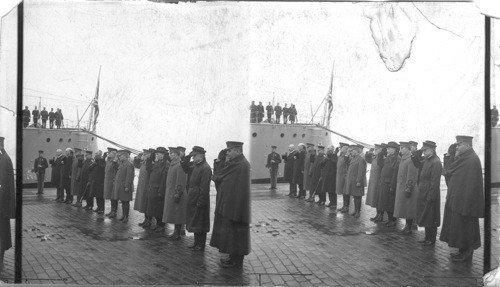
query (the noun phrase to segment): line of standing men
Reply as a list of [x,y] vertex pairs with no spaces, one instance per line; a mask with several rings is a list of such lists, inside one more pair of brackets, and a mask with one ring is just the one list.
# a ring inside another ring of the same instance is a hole
[[32,115],[33,117],[33,126],[38,128],[38,121],[41,119],[42,128],[46,128],[47,120],[49,120],[49,125],[50,129],[54,129],[54,121],[57,128],[60,129],[63,122],[64,117],[62,113],[61,109],[57,109],[55,113],[52,107],[49,113],[44,106],[43,110],[39,111],[36,105],[31,113],[27,105],[23,111],[23,126],[25,129],[29,125]]
[[[315,195],[319,196],[318,205],[325,205],[325,193],[330,194],[330,207],[336,208],[337,199],[335,195],[343,195],[343,206],[337,210],[344,214],[349,211],[350,197],[354,197],[354,212],[350,214],[358,219],[361,209],[361,202],[365,187],[368,186],[366,204],[376,208],[377,214],[371,220],[377,223],[383,223],[388,227],[396,226],[397,218],[405,219],[406,223],[400,234],[411,234],[414,221],[425,230],[425,238],[418,242],[426,246],[434,246],[437,235],[437,229],[440,225],[440,178],[444,174],[448,190],[446,200],[444,217],[440,240],[448,243],[450,247],[458,248],[460,252],[451,254],[452,261],[463,261],[471,258],[474,250],[480,247],[479,218],[484,217],[484,199],[481,162],[472,148],[472,136],[456,136],[456,143],[451,146],[444,158],[444,170],[439,158],[436,154],[436,142],[425,141],[421,149],[417,149],[418,144],[414,141],[397,143],[392,141],[387,144],[375,144],[375,148],[368,152],[362,157],[363,146],[340,143],[340,148],[328,147],[325,155],[323,146],[318,145],[318,153],[314,149],[314,144],[299,144],[297,150],[290,144],[288,153],[281,155],[285,162],[285,179],[290,185],[289,197],[304,198],[309,189],[309,201],[315,202]],[[367,163],[371,163],[370,178],[368,185],[366,179]],[[384,214],[387,214],[387,221],[384,221]]]
[[[206,236],[210,229],[210,182],[214,180],[217,191],[214,225],[210,245],[219,249],[220,252],[229,254],[229,257],[221,260],[222,266],[226,268],[241,268],[244,256],[250,253],[250,166],[242,151],[243,143],[230,141],[214,163],[214,174],[205,158],[206,151],[202,147],[194,146],[190,154],[185,155],[185,147],[179,147],[144,149],[141,158],[134,210],[144,214],[145,218],[139,225],[155,232],[164,232],[166,222],[175,226],[174,232],[168,237],[173,240],[180,240],[182,227],[186,225],[186,230],[194,233],[195,240],[193,245],[189,247],[194,251],[204,251],[206,243]],[[127,224],[129,217],[130,203],[133,199],[135,170],[130,158],[130,151],[111,148],[102,156],[102,151],[97,151],[93,157],[93,151],[85,151],[84,157],[81,149],[67,149],[65,156],[59,149],[56,157],[51,160],[53,177],[57,190],[56,201],[69,203],[73,202],[73,195],[77,195],[77,201],[73,206],[82,208],[82,201],[86,200],[85,210],[92,211],[103,214],[105,198],[111,201],[111,211],[104,215],[110,218],[118,217],[118,200],[122,203],[122,216],[119,220]],[[64,201],[63,178],[68,173],[64,172],[69,165],[69,193]],[[95,197],[98,207],[93,210]]]
[[[286,103],[283,108],[278,104],[274,107],[271,105],[271,101],[265,108],[267,116],[267,122],[272,124],[272,117],[275,113],[275,123],[279,124],[281,116],[283,115],[284,124],[287,124],[289,118],[291,124],[295,124],[297,117],[297,111],[293,103],[289,108]],[[252,101],[250,108],[251,113],[250,114],[250,123],[262,123],[264,116],[264,107],[260,101],[259,105],[255,105],[255,101]]]

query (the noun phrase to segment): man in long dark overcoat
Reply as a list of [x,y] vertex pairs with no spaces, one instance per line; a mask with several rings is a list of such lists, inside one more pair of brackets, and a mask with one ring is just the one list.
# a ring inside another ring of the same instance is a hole
[[114,187],[114,182],[118,168],[117,149],[111,147],[107,147],[108,151],[106,154],[107,155],[106,160],[105,172],[104,183],[104,200],[110,200],[111,206],[111,211],[104,215],[114,219],[117,215],[118,201],[112,198]]
[[37,176],[37,194],[43,194],[44,185],[46,168],[48,168],[48,163],[47,159],[43,157],[44,150],[39,150],[39,157],[35,159],[34,163],[34,167],[33,169]]
[[298,186],[298,195],[294,196],[300,199],[301,199],[305,198],[306,194],[306,192],[303,187],[304,173],[305,158],[306,152],[306,147],[303,143],[299,143],[297,154],[296,152],[294,156],[293,179],[293,183]]
[[127,149],[118,151],[119,157],[119,163],[117,172],[115,178],[113,191],[112,195],[112,199],[117,200],[121,202],[123,212],[122,217],[118,219],[124,223],[128,222],[130,207],[130,202],[133,199],[134,185],[133,183],[135,175],[135,170],[133,165],[130,160],[130,156],[131,152]]
[[319,143],[317,147],[319,152],[312,157],[313,161],[310,166],[309,170],[310,178],[310,201],[315,203],[315,197],[317,194],[319,198],[318,205],[325,205],[326,199],[326,195],[323,189],[322,183],[323,177],[322,179],[321,173],[322,163],[325,158],[324,147]]
[[326,157],[323,161],[321,165],[322,169],[321,171],[322,185],[322,191],[325,195],[328,193],[329,200],[329,204],[326,206],[335,209],[337,208],[337,194],[335,193],[336,183],[336,176],[337,164],[338,158],[334,151],[334,145],[327,147]]
[[94,161],[89,168],[90,172],[89,177],[90,188],[90,192],[89,196],[91,197],[92,203],[96,198],[97,208],[93,211],[99,214],[104,214],[104,185],[105,169],[106,163],[105,158],[102,157],[102,151],[98,150],[95,155]]
[[457,136],[455,159],[448,165],[444,171],[445,176],[449,176],[449,181],[440,240],[448,243],[449,247],[458,248],[460,252],[452,254],[452,261],[462,261],[472,258],[473,251],[481,246],[479,219],[484,217],[485,207],[485,203],[481,162],[472,147],[472,137],[468,136]]
[[[155,152],[155,160],[153,164],[149,179],[148,196],[148,202],[146,211],[146,215],[153,219],[153,216],[156,220],[156,226],[152,229],[157,230],[164,230],[164,223],[162,222],[164,205],[166,184],[166,180],[170,163],[166,160],[167,149],[164,147],[158,147]],[[150,222],[144,224],[143,227],[148,227],[152,226],[151,220]]]
[[51,165],[52,170],[51,177],[51,183],[54,188],[56,188],[56,193],[57,197],[56,197],[55,201],[60,202],[64,201],[64,194],[61,187],[61,162],[64,156],[62,150],[57,148],[56,152],[56,156],[49,160],[49,162]]
[[146,215],[147,206],[148,200],[147,195],[148,197],[149,179],[150,173],[152,169],[152,164],[154,159],[151,159],[151,154],[156,151],[153,149],[143,149],[143,156],[142,154],[140,169],[139,173],[137,186],[136,197],[134,201],[134,210],[144,214],[145,216],[144,221],[137,225],[142,226],[150,221],[152,219]]
[[365,204],[370,206],[376,208],[376,215],[369,220],[373,221],[380,222],[383,214],[379,211],[377,207],[378,197],[378,190],[379,192],[378,184],[380,172],[380,168],[377,163],[377,159],[378,155],[382,150],[382,145],[376,143],[373,150],[368,151],[365,155],[365,161],[369,164],[371,164],[370,173],[366,197]]
[[397,185],[397,176],[399,165],[401,160],[399,156],[399,146],[397,142],[392,141],[387,144],[386,152],[381,152],[377,159],[378,163],[377,163],[380,168],[379,191],[377,205],[377,209],[383,214],[385,211],[388,215],[388,221],[386,222],[386,226],[391,227],[395,227],[397,219],[393,216]]
[[295,147],[292,143],[290,146],[289,144],[288,152],[282,155],[282,159],[283,159],[285,163],[284,170],[284,177],[285,181],[289,183],[289,192],[286,196],[295,196],[297,193],[297,188],[295,184],[293,182],[293,173],[294,161],[294,156],[296,152]]
[[442,172],[442,165],[440,160],[436,153],[436,143],[431,141],[425,141],[421,149],[412,156],[412,160],[415,166],[420,169],[417,184],[418,195],[417,200],[417,222],[418,226],[425,227],[425,238],[418,243],[423,243],[424,246],[430,246],[435,244],[437,233],[437,227],[440,226],[440,180]]
[[0,272],[3,268],[4,252],[12,247],[12,240],[10,220],[11,218],[15,218],[15,210],[16,202],[15,198],[16,194],[12,160],[7,153],[4,147],[4,137],[0,137]]
[[210,186],[212,175],[211,166],[206,162],[205,155],[206,152],[203,147],[194,146],[189,156],[193,158],[193,164],[189,169],[189,182],[187,212],[187,222],[186,227],[187,231],[194,233],[194,245],[189,248],[195,251],[201,251],[205,249],[206,241],[206,236],[210,229]]
[[339,143],[340,149],[336,152],[340,152],[337,163],[336,178],[336,195],[343,195],[343,207],[337,210],[342,213],[346,213],[349,211],[350,199],[346,187],[346,177],[349,164],[349,159],[348,150],[349,144],[341,142]]
[[306,192],[309,191],[309,196],[308,201],[314,201],[314,199],[312,195],[314,191],[311,187],[311,179],[312,175],[311,170],[312,170],[312,166],[314,162],[316,154],[316,151],[314,147],[314,144],[310,143],[306,143],[306,151],[304,159],[304,172],[303,187]]
[[71,187],[70,185],[71,192],[70,201],[72,202],[74,198],[74,195],[78,195],[79,193],[80,185],[79,176],[80,178],[81,169],[83,165],[83,156],[81,153],[82,149],[75,147],[74,150],[74,154],[72,162],[71,173]]
[[362,196],[364,196],[364,189],[366,185],[366,172],[367,166],[366,162],[362,156],[361,158],[361,154],[363,147],[362,145],[351,145],[351,158],[346,177],[346,185],[348,196],[353,196],[355,209],[351,215],[359,219],[360,215]]
[[88,149],[85,153],[85,158],[82,165],[80,176],[80,188],[79,193],[77,196],[77,202],[81,202],[76,206],[81,207],[81,203],[84,199],[86,202],[86,206],[83,208],[86,210],[92,210],[93,206],[93,202],[90,196],[90,188],[89,179],[90,167],[93,161],[93,152]]
[[62,161],[61,162],[61,184],[60,184],[64,195],[64,191],[66,191],[66,198],[63,203],[71,204],[73,199],[72,197],[71,182],[72,169],[73,159],[73,151],[70,147],[65,150],[65,156],[64,156]]
[[216,204],[214,223],[210,246],[218,248],[219,252],[229,254],[229,258],[221,260],[223,268],[242,268],[244,256],[250,254],[250,228],[249,226],[251,217],[250,210],[250,165],[243,154],[242,149],[243,143],[239,142],[227,141],[227,165],[219,172],[213,176],[213,180],[220,183]]

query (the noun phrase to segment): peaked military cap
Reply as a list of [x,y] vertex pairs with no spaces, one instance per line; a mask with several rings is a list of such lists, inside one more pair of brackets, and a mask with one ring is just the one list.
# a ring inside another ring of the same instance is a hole
[[432,141],[426,140],[427,141],[423,142],[421,150],[424,150],[430,148],[435,148],[437,147],[436,143]]
[[150,153],[151,153],[151,150],[149,149],[143,149],[143,154]]
[[0,136],[0,141],[6,140],[5,139],[5,137]]
[[170,153],[175,152],[179,152],[180,150],[176,147],[168,147]]
[[394,148],[399,148],[399,147],[398,143],[394,142],[395,141],[390,141],[389,143],[388,141],[387,147]]
[[156,152],[156,149],[152,148],[149,148],[149,152],[152,153]]
[[241,147],[243,146],[243,142],[231,141],[227,141],[226,143],[227,147],[226,149],[228,150],[236,147]]
[[108,148],[108,152],[112,152],[113,151],[117,152],[118,150],[116,148],[108,147],[107,150]]
[[399,142],[400,146],[403,147],[409,148],[410,147],[410,143],[408,142]]
[[382,148],[382,145],[380,144],[374,144],[374,147],[377,148]]
[[37,151],[40,153],[44,153],[44,151],[42,150]]
[[77,151],[81,151],[83,150],[77,147],[75,147],[74,149],[75,153]]
[[467,143],[472,144],[473,137],[471,136],[457,135],[456,138],[456,143],[461,143],[463,142]]
[[315,145],[311,143],[306,143],[307,147],[314,147]]
[[167,149],[164,147],[158,147],[156,150],[157,153],[161,153],[164,154],[168,153]]
[[321,144],[319,144],[317,145],[318,149],[324,149],[325,147]]
[[90,150],[86,150],[85,153],[88,154],[92,155],[94,153]]
[[414,141],[409,141],[408,143],[412,146],[417,147],[418,145],[418,143]]
[[121,154],[122,153],[130,155],[131,153],[131,151],[126,149],[122,149],[124,150],[120,150],[117,152]]
[[186,148],[181,146],[177,146],[176,149],[179,149],[177,150],[185,152],[186,150]]
[[339,142],[339,146],[341,147],[345,146],[349,146],[349,144],[343,142]]
[[276,145],[272,145],[271,148],[277,148],[277,146]]
[[381,143],[381,147],[383,148],[386,148],[387,146],[387,144],[385,143]]
[[190,155],[201,154],[205,154],[206,152],[203,147],[198,146],[194,146],[192,149],[192,152],[191,150]]

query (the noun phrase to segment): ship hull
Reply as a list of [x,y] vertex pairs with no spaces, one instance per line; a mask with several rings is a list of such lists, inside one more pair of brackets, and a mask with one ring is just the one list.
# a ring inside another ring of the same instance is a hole
[[[271,146],[275,145],[277,147],[276,151],[281,155],[285,154],[288,150],[288,146],[292,143],[295,147],[300,143],[305,143],[320,144],[327,146],[332,144],[331,136],[330,132],[311,124],[272,124],[264,123],[256,124],[252,123],[250,130],[250,158],[252,183],[263,183],[270,182],[270,177],[269,170],[266,166],[268,153],[271,153]],[[284,173],[284,163],[280,163],[278,173],[278,181],[282,182]]]
[[[55,155],[57,149],[65,150],[67,147],[73,148],[77,147],[83,150],[87,149],[88,150],[97,151],[97,138],[90,134],[82,130],[76,129],[48,129],[26,128],[23,131],[23,164],[22,168],[23,178],[23,187],[26,188],[36,187],[37,183],[37,179],[36,175],[33,171],[34,165],[34,161],[38,156],[38,150],[44,150],[44,157],[48,160],[52,159]],[[52,169],[50,163],[45,174],[45,187],[51,187],[51,175]]]

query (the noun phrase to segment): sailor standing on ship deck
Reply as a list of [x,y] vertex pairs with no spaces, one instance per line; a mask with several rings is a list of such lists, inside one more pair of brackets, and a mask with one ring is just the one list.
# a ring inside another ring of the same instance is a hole
[[35,105],[33,112],[32,110],[33,119],[33,123],[34,127],[38,127],[38,121],[40,117],[40,115],[39,111]]
[[23,111],[23,126],[24,128],[28,127],[31,117],[31,114],[29,110],[28,106],[25,106],[25,109]]
[[48,117],[48,111],[47,113],[45,106],[41,112],[40,112],[42,123],[42,128],[46,128],[46,124]]
[[39,157],[35,159],[34,163],[34,167],[33,171],[36,173],[37,177],[37,194],[43,194],[45,175],[46,168],[48,168],[48,164],[47,159],[43,157],[44,150],[39,150]]
[[271,119],[273,112],[273,105],[272,107],[271,102],[268,102],[270,103],[266,106],[267,118],[268,123],[271,123]]
[[283,111],[283,118],[284,124],[287,124],[289,113],[290,115],[290,112],[289,107],[288,109],[286,102],[285,105],[282,111]]
[[277,147],[273,145],[272,147],[271,145],[272,151],[269,155],[268,154],[266,167],[269,168],[270,172],[270,180],[271,184],[270,189],[272,190],[276,190],[277,182],[277,177],[278,173],[279,165],[281,161],[280,155],[275,151]]
[[53,111],[53,108],[51,108],[51,110],[48,115],[49,117],[49,125],[50,129],[53,129],[54,127],[54,121],[56,117],[56,115]]
[[275,113],[276,123],[278,124],[280,123],[280,119],[282,114],[282,109],[278,102],[277,104],[274,108]]

